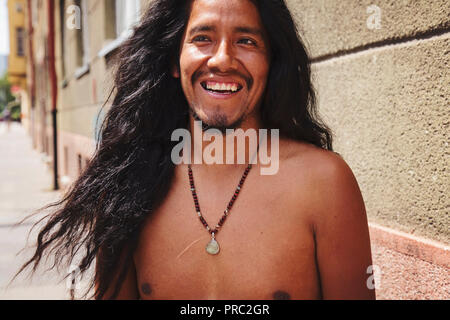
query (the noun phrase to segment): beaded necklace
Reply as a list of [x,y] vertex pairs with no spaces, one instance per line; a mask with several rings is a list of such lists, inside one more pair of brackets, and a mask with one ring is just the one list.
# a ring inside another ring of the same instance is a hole
[[215,237],[219,230],[223,225],[230,213],[230,211],[236,199],[239,194],[246,179],[253,165],[249,164],[246,168],[236,189],[234,194],[229,203],[222,217],[214,229],[211,229],[201,213],[198,197],[196,193],[191,165],[188,165],[188,172],[191,190],[193,198],[196,211],[199,218],[201,222],[206,229],[211,235],[211,239],[206,247],[206,252],[212,255],[218,254],[220,250],[220,246]]

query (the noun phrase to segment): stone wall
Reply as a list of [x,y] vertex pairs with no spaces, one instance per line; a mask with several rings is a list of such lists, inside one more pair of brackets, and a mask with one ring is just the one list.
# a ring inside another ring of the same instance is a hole
[[[295,17],[301,36],[306,43],[313,61],[313,75],[317,92],[320,112],[335,134],[335,150],[343,156],[355,173],[362,191],[371,225],[381,225],[389,228],[371,228],[372,242],[374,263],[380,264],[384,279],[378,297],[386,299],[409,299],[450,298],[449,275],[450,214],[449,185],[450,177],[447,166],[449,162],[449,145],[450,49],[450,2],[444,0],[426,1],[422,0],[408,1],[381,0],[376,1],[286,0]],[[435,248],[446,263],[442,266],[423,258],[430,247],[423,245],[429,239],[440,242]],[[397,231],[416,237],[416,241],[408,243],[408,250],[398,250],[398,243],[404,243],[406,238],[397,235]],[[380,243],[380,239],[387,237],[392,240]],[[390,236],[379,237],[380,232]]]
[[[313,61],[313,68],[320,110],[335,133],[335,148],[348,162],[353,169],[362,189],[370,219],[386,225],[450,244],[449,187],[449,173],[446,169],[449,159],[448,135],[450,84],[449,62],[450,34],[450,1],[379,1],[375,3],[368,1],[292,1],[287,1],[298,22],[300,33],[308,44]],[[374,3],[380,12],[379,29],[373,28],[375,11],[366,12]]]

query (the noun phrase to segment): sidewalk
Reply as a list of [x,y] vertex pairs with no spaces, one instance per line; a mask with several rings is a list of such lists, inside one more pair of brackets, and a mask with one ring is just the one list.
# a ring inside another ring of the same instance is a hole
[[[32,250],[27,249],[19,255],[15,256],[26,244],[28,234],[33,222],[37,220],[37,217],[18,227],[13,227],[13,225],[43,206],[55,201],[60,196],[59,192],[52,191],[52,174],[50,170],[45,164],[41,155],[32,148],[30,139],[23,128],[19,124],[13,123],[8,133],[5,123],[0,123],[0,299],[65,299],[69,298],[64,279],[53,270],[44,274],[40,272],[30,280],[26,277],[28,272],[21,276],[7,287],[14,274],[26,259],[30,257]],[[31,236],[27,245],[32,246],[35,237]]]

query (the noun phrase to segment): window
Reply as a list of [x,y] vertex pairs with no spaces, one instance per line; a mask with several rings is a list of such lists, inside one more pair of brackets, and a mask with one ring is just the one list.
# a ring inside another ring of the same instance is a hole
[[17,2],[16,3],[16,12],[20,13],[23,12],[23,8],[21,3]]
[[25,42],[25,35],[24,28],[19,27],[19,28],[16,29],[16,33],[17,49],[17,56],[22,57],[25,55],[25,46],[24,48]]
[[88,13],[88,8],[86,0],[75,0],[74,5],[78,6],[81,10],[81,28],[78,30],[76,30],[77,54],[77,63],[78,69],[75,73],[75,77],[79,78],[83,75],[89,71],[89,44]]
[[105,32],[107,39],[112,40],[108,42],[106,46],[99,51],[98,56],[101,57],[105,57],[112,52],[123,43],[124,40],[130,36],[133,25],[139,21],[141,10],[141,0],[107,0],[105,14],[106,18],[105,25]]
[[89,33],[88,24],[88,11],[87,0],[82,0],[81,6],[82,12],[82,27],[83,33],[82,31],[83,61],[83,65],[87,65],[89,62],[89,44],[88,37]]
[[140,0],[115,0],[116,25],[116,33],[117,37],[127,36],[134,23],[135,23],[139,20],[140,10],[141,9]]

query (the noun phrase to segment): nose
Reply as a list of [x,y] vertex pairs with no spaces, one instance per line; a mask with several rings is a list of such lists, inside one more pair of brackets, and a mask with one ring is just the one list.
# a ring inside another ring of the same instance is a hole
[[214,53],[208,61],[208,67],[211,69],[216,69],[221,72],[227,72],[231,70],[236,70],[236,63],[232,47],[225,39],[219,45]]

